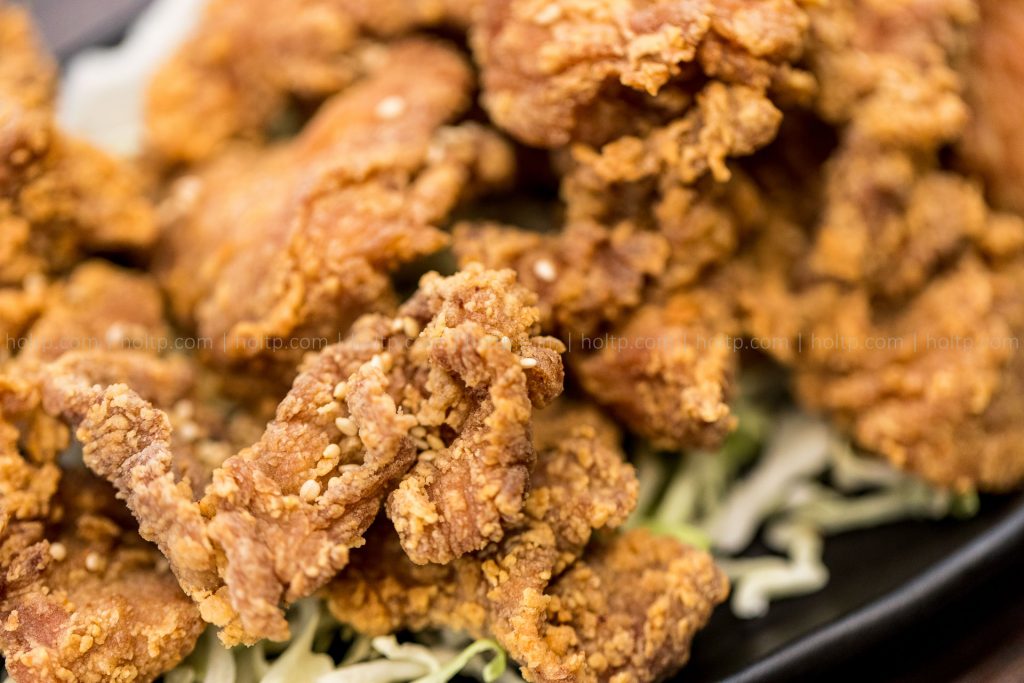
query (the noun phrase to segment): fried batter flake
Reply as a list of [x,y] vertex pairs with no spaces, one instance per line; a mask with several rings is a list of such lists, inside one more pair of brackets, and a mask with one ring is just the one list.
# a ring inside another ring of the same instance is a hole
[[726,582],[707,556],[667,540],[634,533],[600,542],[583,554],[594,530],[621,526],[635,503],[637,484],[632,468],[623,460],[617,430],[594,409],[560,404],[537,414],[535,440],[539,456],[523,524],[496,546],[445,565],[414,566],[399,550],[397,540],[383,524],[376,525],[366,548],[354,553],[352,564],[328,588],[329,606],[336,617],[369,635],[436,627],[465,630],[476,636],[494,636],[523,667],[523,675],[530,681],[605,680],[618,673],[625,680],[654,680],[670,674],[685,660],[691,635],[704,624],[713,605],[725,598]]
[[204,625],[195,606],[181,591],[158,551],[134,534],[133,523],[106,484],[82,472],[67,473],[51,510],[34,521],[15,524],[12,532],[0,538],[0,643],[8,670],[15,679],[25,682],[67,680],[95,683],[110,681],[149,681],[173,667],[191,651]]
[[297,139],[267,151],[243,151],[227,155],[197,176],[184,177],[166,211],[165,239],[158,269],[177,317],[212,343],[211,358],[219,364],[269,366],[290,380],[301,355],[310,344],[335,341],[361,313],[393,311],[394,297],[388,272],[445,244],[446,236],[434,227],[470,188],[504,182],[512,163],[504,144],[492,133],[474,124],[443,127],[467,105],[472,81],[467,66],[453,50],[427,40],[409,40],[390,47],[371,76],[327,103]]
[[[787,66],[802,54],[808,20],[801,7],[791,0],[742,0],[686,2],[619,0],[610,3],[587,0],[488,0],[472,31],[473,50],[482,70],[484,103],[496,124],[530,145],[556,148],[577,140],[599,145],[625,133],[663,106],[671,115],[680,113],[675,99],[688,106],[686,94],[671,92],[673,81],[699,82],[701,75],[758,89],[801,90],[810,87],[809,79]],[[646,95],[639,106],[628,106],[631,90]]]
[[[386,496],[405,477],[387,505],[413,557],[459,555],[501,538],[503,526],[517,520],[534,455],[528,441],[531,405],[548,403],[561,389],[560,343],[531,335],[539,316],[527,291],[515,285],[514,275],[471,268],[453,277],[425,276],[419,292],[391,319],[374,314],[359,320],[346,340],[309,359],[258,442],[223,462],[198,503],[188,483],[177,478],[169,417],[125,386],[99,382],[66,357],[51,365],[42,382],[46,407],[75,424],[87,467],[112,482],[140,523],[140,534],[160,546],[185,591],[198,602],[205,619],[225,628],[221,637],[229,643],[288,638],[282,607],[317,590],[348,563],[349,550],[358,546]],[[436,511],[424,521],[422,511],[431,508]]]

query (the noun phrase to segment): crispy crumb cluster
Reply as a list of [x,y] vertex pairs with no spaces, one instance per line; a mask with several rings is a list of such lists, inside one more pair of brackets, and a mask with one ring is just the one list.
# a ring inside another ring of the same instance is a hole
[[693,634],[706,622],[712,608],[726,597],[728,583],[706,554],[667,539],[656,539],[643,532],[629,532],[590,544],[592,533],[621,526],[636,502],[637,482],[620,449],[617,429],[596,410],[563,401],[537,415],[534,437],[538,460],[522,520],[497,544],[444,565],[416,566],[401,550],[399,540],[385,524],[373,527],[366,548],[354,553],[350,566],[328,587],[329,607],[340,620],[370,634],[443,626],[497,639],[522,666],[529,681],[582,680],[658,680],[672,674],[685,662]]
[[363,544],[363,536],[388,496],[387,511],[414,562],[447,561],[501,539],[506,526],[519,520],[534,455],[528,432],[532,407],[550,402],[562,388],[561,343],[533,335],[538,317],[531,295],[516,284],[512,273],[470,268],[453,277],[425,276],[417,293],[391,318],[373,314],[358,320],[348,338],[309,359],[258,442],[222,462],[201,498],[176,473],[170,418],[124,384],[102,383],[72,357],[50,366],[41,383],[47,411],[73,422],[88,467],[113,483],[139,521],[141,534],[163,550],[185,591],[198,602],[205,620],[223,626],[225,642],[253,642],[261,638],[287,639],[288,629],[281,607],[313,593],[349,562],[349,550]]

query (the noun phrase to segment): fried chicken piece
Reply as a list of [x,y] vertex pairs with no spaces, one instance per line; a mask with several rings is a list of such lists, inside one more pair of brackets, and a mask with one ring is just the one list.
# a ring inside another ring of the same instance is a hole
[[[174,352],[177,345],[164,319],[161,292],[152,277],[93,260],[77,267],[63,284],[52,287],[44,313],[32,327],[10,372],[46,371],[44,366],[67,353],[75,353],[75,364],[94,381],[105,383],[125,382],[158,407],[167,410],[174,428],[173,447],[176,472],[191,482],[195,491],[203,490],[213,470],[234,452],[258,439],[271,416],[255,398],[243,403],[231,399],[222,385],[228,381],[198,364],[195,359]],[[245,387],[261,396],[269,391],[253,379]]]
[[[567,228],[559,235],[543,237],[492,227],[462,228],[456,232],[456,251],[463,263],[479,259],[489,266],[514,267],[539,293],[551,327],[573,342],[574,365],[587,392],[615,412],[634,431],[664,448],[715,447],[735,424],[727,407],[736,363],[729,339],[739,331],[728,303],[718,303],[709,283],[765,221],[768,209],[750,179],[724,164],[726,155],[752,152],[775,136],[780,116],[768,100],[754,95],[753,108],[743,114],[744,103],[731,99],[724,85],[711,84],[708,97],[689,117],[645,139],[624,137],[596,152],[576,147],[576,164],[562,186],[568,213]],[[761,131],[754,137],[744,137],[743,125]],[[645,300],[659,302],[635,310]],[[718,91],[726,98],[713,105]],[[603,341],[610,347],[594,353]],[[590,236],[590,245],[578,235]],[[611,231],[599,225],[616,225]]]
[[688,661],[693,637],[707,622],[714,607],[728,596],[728,581],[707,555],[666,537],[655,537],[643,531],[630,531],[597,544],[551,586],[548,612],[554,638],[566,638],[573,648],[587,656],[578,680],[650,681],[666,679],[677,673]]
[[53,461],[69,445],[67,427],[45,414],[40,405],[39,374],[47,372],[47,364],[66,355],[65,364],[79,368],[96,381],[128,381],[136,391],[163,406],[181,398],[190,388],[192,381],[191,367],[184,360],[163,358],[159,352],[169,345],[159,289],[150,277],[99,261],[89,261],[75,269],[66,282],[50,290],[44,312],[30,330],[19,354],[5,367],[0,379],[0,419],[8,433],[0,470],[0,485],[8,512],[26,509],[26,504],[14,502],[23,497],[36,499],[37,504],[29,506],[34,517],[44,515],[47,500],[54,492],[59,473]]
[[1024,34],[1024,12],[1018,3],[995,0],[979,0],[980,20],[972,34],[969,67],[963,80],[966,86],[965,95],[970,114],[966,132],[958,147],[958,152],[968,170],[979,175],[985,182],[990,200],[999,208],[1024,213],[1024,137],[1018,124],[1024,114],[1024,109],[1015,95],[1024,81],[1024,64],[1018,56],[1017,39]]
[[[956,67],[963,54],[975,7],[969,0],[909,0],[895,4],[844,0],[809,10],[812,21],[811,65],[820,83],[820,97],[815,107],[826,120],[842,127],[840,146],[826,168],[828,179],[825,211],[812,256],[812,268],[821,276],[867,286],[880,295],[891,297],[915,293],[942,264],[954,258],[965,242],[977,237],[984,227],[986,210],[979,189],[964,179],[939,170],[938,152],[960,136],[967,120],[967,109],[960,95],[962,81]],[[941,209],[932,199],[943,195]]]
[[573,367],[586,391],[633,431],[665,450],[716,447],[736,425],[729,406],[737,368],[737,358],[731,340],[739,333],[730,298],[720,289],[711,285],[675,293],[662,303],[654,302],[643,305],[623,324],[606,337],[593,339],[582,347],[591,354],[573,358]]
[[419,27],[466,22],[473,3],[469,0],[392,0],[370,4],[359,0],[258,0],[241,5],[230,0],[217,0],[208,4],[198,29],[151,81],[146,107],[149,148],[164,164],[194,164],[214,157],[231,139],[264,140],[295,101],[312,106],[345,89],[361,76],[375,55],[364,53],[364,36],[397,36]]
[[864,449],[880,454],[895,465],[942,487],[958,489],[1007,490],[1024,478],[1024,462],[1006,445],[1018,431],[1005,417],[1018,381],[1013,341],[1019,333],[1022,307],[1014,301],[1012,278],[1021,271],[999,264],[1020,262],[1024,221],[1010,216],[986,215],[982,244],[988,244],[982,255],[967,247],[926,280],[918,292],[881,302],[869,286],[819,279],[809,267],[815,237],[783,217],[764,230],[762,242],[746,257],[756,260],[755,275],[740,275],[739,300],[745,315],[744,327],[760,346],[794,368],[796,395],[805,405],[834,417]]
[[85,683],[107,681],[150,681],[174,666],[191,651],[204,625],[195,606],[181,591],[157,550],[138,538],[132,524],[106,484],[85,474],[68,472],[63,481],[53,511],[34,522],[19,524],[0,544],[0,624],[0,644],[9,673],[20,682],[73,680]]
[[[529,145],[557,148],[576,140],[599,145],[625,134],[642,132],[633,128],[663,106],[670,118],[689,106],[685,92],[673,92],[672,82],[699,83],[703,76],[764,91],[770,88],[802,92],[810,87],[809,78],[788,66],[802,54],[808,21],[804,12],[793,0],[706,0],[688,3],[629,0],[600,4],[583,0],[488,0],[473,27],[472,40],[475,55],[482,69],[483,102],[496,124]],[[639,106],[628,106],[629,91],[646,94]]]
[[453,235],[453,246],[461,267],[476,262],[491,268],[511,268],[516,270],[519,281],[537,294],[543,329],[555,331],[572,346],[572,336],[592,335],[609,322],[614,323],[642,303],[644,293],[651,280],[664,272],[669,254],[669,245],[662,235],[636,229],[631,223],[623,222],[609,229],[589,220],[568,225],[558,234],[544,234],[492,223],[457,225]]
[[447,239],[436,227],[469,187],[499,183],[509,174],[511,161],[504,144],[495,135],[471,123],[450,129],[443,126],[467,105],[471,84],[469,69],[455,52],[434,42],[411,40],[391,47],[374,75],[327,103],[298,139],[268,151],[235,153],[179,185],[179,201],[167,226],[159,271],[178,319],[198,330],[199,337],[213,341],[211,357],[218,364],[269,365],[290,380],[303,351],[337,339],[360,314],[393,310],[394,298],[388,273],[401,264],[438,250]]
[[623,460],[616,428],[594,409],[563,404],[538,413],[535,436],[539,458],[524,525],[496,546],[446,565],[415,566],[400,552],[397,540],[383,524],[376,525],[366,548],[354,553],[352,563],[328,588],[328,604],[335,616],[366,634],[384,634],[406,629],[445,627],[496,638],[521,665],[524,676],[530,681],[605,680],[618,673],[626,680],[655,680],[668,675],[685,662],[690,638],[705,622],[713,606],[725,598],[726,582],[707,556],[670,541],[635,532],[594,545],[583,555],[594,530],[621,526],[635,503],[637,484],[631,467]]
[[624,136],[598,150],[579,145],[573,148],[573,162],[562,184],[562,195],[567,207],[567,222],[597,221],[607,225],[624,219],[664,234],[671,248],[670,259],[661,286],[669,288],[695,283],[708,267],[724,262],[734,254],[744,235],[759,224],[758,209],[747,180],[727,160],[751,154],[774,140],[783,116],[765,95],[744,86],[727,86],[712,82],[698,95],[696,105],[684,116],[644,137]]
[[443,563],[502,539],[505,527],[519,521],[528,478],[536,457],[528,436],[532,406],[544,407],[562,391],[563,372],[560,354],[565,348],[557,339],[537,336],[539,317],[534,296],[518,284],[512,271],[487,271],[477,265],[444,280],[435,274],[423,277],[419,292],[399,310],[399,320],[412,319],[414,328],[423,328],[409,348],[407,367],[399,372],[413,381],[403,390],[402,405],[416,417],[428,450],[388,499],[387,511],[410,558],[417,563]]
[[560,343],[530,334],[539,318],[529,293],[515,286],[514,275],[472,268],[451,278],[426,275],[419,291],[393,319],[370,314],[359,321],[345,341],[327,348],[307,362],[259,442],[223,462],[198,504],[187,483],[175,477],[169,417],[123,385],[99,385],[79,368],[51,365],[43,384],[47,409],[75,424],[87,466],[114,484],[140,522],[140,533],[160,546],[185,591],[199,603],[205,620],[224,627],[224,642],[251,642],[264,637],[286,639],[288,628],[281,607],[317,590],[348,563],[349,548],[358,547],[386,496],[413,467],[387,505],[409,548],[425,553],[464,553],[501,538],[501,521],[517,519],[534,453],[528,442],[531,403],[546,404],[561,390]]
[[69,351],[132,349],[159,352],[169,343],[169,330],[164,319],[161,293],[155,281],[149,276],[117,267],[102,261],[88,261],[78,266],[63,283],[51,290],[44,315],[32,326],[27,345],[18,357],[19,362],[46,362],[54,360]]
[[1021,251],[1024,221],[990,212],[977,185],[940,167],[939,151],[959,137],[967,119],[958,69],[974,12],[974,3],[953,0],[880,3],[847,0],[811,9],[813,42],[809,55],[821,85],[820,114],[841,128],[839,145],[825,169],[822,221],[810,235],[779,225],[763,232],[767,245],[760,257],[760,273],[744,294],[750,329],[785,361],[795,364],[797,393],[805,404],[835,416],[862,446],[942,487],[1002,491],[1019,483],[1024,474],[1021,458],[1002,445],[1016,434],[1003,412],[1018,381],[1008,340],[1014,338],[1020,308],[998,292],[1008,288],[995,261],[1013,262]]
[[89,253],[146,249],[156,238],[156,227],[151,205],[141,196],[141,184],[132,172],[87,144],[66,137],[55,128],[51,110],[56,66],[41,50],[24,10],[6,6],[0,8],[0,119],[0,287],[20,287],[28,276],[62,272]]
[[[97,386],[72,375],[53,374],[45,390],[49,408],[76,423],[87,466],[113,483],[139,521],[141,535],[157,543],[168,559],[184,591],[199,603],[204,619],[223,627],[226,642],[252,642],[264,637],[286,640],[289,628],[279,607],[288,592],[289,602],[313,591],[345,564],[348,548],[361,543],[361,534],[372,521],[389,486],[411,465],[416,451],[407,435],[410,418],[399,415],[384,389],[386,382],[381,369],[366,362],[372,353],[372,338],[350,346],[329,347],[301,374],[258,443],[226,461],[215,473],[205,497],[197,504],[186,483],[175,480],[169,418],[122,385]],[[337,406],[331,397],[336,384],[347,379],[351,387],[345,411],[364,423],[364,439],[337,445]],[[327,486],[320,486],[320,471]]]
[[[559,233],[543,234],[503,225],[463,223],[454,229],[453,246],[461,266],[477,261],[491,268],[513,268],[522,283],[538,294],[544,329],[554,331],[576,351],[582,338],[606,332],[624,323],[630,314],[648,298],[656,298],[662,293],[693,286],[732,258],[767,219],[770,211],[750,179],[735,171],[724,185],[707,178],[693,187],[676,187],[651,216],[630,189],[616,202],[603,200],[591,207],[607,227],[588,216],[580,203],[570,203],[570,212],[580,211],[580,218],[570,222]],[[642,229],[656,219],[658,230]]]

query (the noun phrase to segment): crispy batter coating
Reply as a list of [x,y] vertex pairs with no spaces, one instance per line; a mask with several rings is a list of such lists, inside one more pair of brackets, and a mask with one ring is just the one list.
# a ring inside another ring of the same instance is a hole
[[32,326],[18,360],[22,363],[51,361],[70,351],[131,349],[159,353],[168,342],[169,330],[164,319],[161,293],[155,281],[148,275],[119,268],[102,261],[94,260],[77,266],[68,279],[51,289],[44,314]]
[[[482,69],[483,101],[496,124],[528,144],[555,148],[576,140],[599,145],[645,124],[657,123],[659,108],[670,118],[689,106],[686,90],[671,88],[674,81],[699,84],[703,76],[748,86],[764,93],[768,88],[797,92],[811,87],[808,78],[788,66],[802,54],[808,21],[802,9],[793,0],[705,0],[683,3],[665,1],[627,0],[605,3],[582,0],[487,0],[474,27],[472,38],[475,56]],[[637,107],[628,104],[631,97],[641,100]],[[630,96],[632,90],[647,97]]]
[[417,419],[427,451],[388,499],[387,511],[410,558],[417,563],[443,563],[502,539],[506,526],[519,521],[529,475],[535,460],[529,429],[532,406],[544,407],[562,391],[563,372],[560,354],[565,348],[557,339],[537,336],[539,317],[534,296],[518,284],[512,271],[487,271],[475,265],[445,280],[435,275],[424,276],[419,292],[399,310],[399,320],[411,319],[422,330],[410,347],[405,369],[398,370],[412,381],[403,391],[402,406]]
[[147,100],[148,146],[163,163],[197,163],[211,158],[233,139],[264,140],[294,102],[313,106],[351,85],[367,69],[364,36],[396,36],[422,26],[467,22],[474,3],[469,0],[392,0],[370,3],[357,0],[258,0],[242,4],[227,0],[216,0],[207,5],[204,16],[194,34],[152,80]]
[[995,207],[1024,213],[1024,136],[1019,125],[1024,110],[1017,95],[1024,81],[1024,62],[1020,58],[1017,40],[1024,32],[1024,13],[1020,4],[1001,0],[979,0],[980,20],[972,34],[970,61],[965,80],[967,101],[970,111],[969,124],[958,150],[967,168],[984,179],[989,196]]
[[[366,362],[373,349],[366,343],[328,348],[301,374],[259,442],[223,463],[199,504],[185,482],[175,480],[169,418],[122,385],[105,387],[80,380],[76,375],[55,375],[49,382],[46,396],[52,412],[60,412],[77,424],[87,466],[112,482],[140,522],[140,533],[160,546],[185,591],[199,603],[205,620],[227,627],[223,637],[230,642],[288,638],[287,623],[279,607],[287,593],[309,594],[345,564],[348,548],[361,542],[361,534],[372,521],[389,486],[411,465],[416,451],[407,435],[409,418],[398,415],[384,388],[387,383],[380,368]],[[343,453],[327,448],[337,441],[339,405],[332,400],[335,385],[345,379],[352,385],[344,410],[366,424],[364,439],[346,443]],[[321,491],[319,471],[327,485]]]
[[[985,207],[978,188],[963,179],[938,170],[938,150],[957,139],[967,121],[967,109],[960,95],[961,79],[955,68],[963,54],[975,7],[969,0],[913,0],[885,3],[846,0],[811,9],[813,46],[809,53],[821,89],[816,108],[824,119],[841,127],[841,144],[828,165],[824,215],[814,247],[811,266],[819,275],[852,283],[862,283],[884,296],[898,296],[914,292],[970,238],[977,235],[985,224]],[[941,206],[932,200],[933,196],[943,196]]]
[[397,541],[386,526],[377,524],[366,548],[353,554],[353,563],[328,587],[329,607],[338,618],[365,633],[378,634],[443,626],[495,637],[523,667],[523,675],[530,681],[579,680],[654,680],[668,676],[686,661],[690,638],[705,622],[713,606],[725,598],[726,582],[706,555],[639,531],[600,542],[583,554],[594,530],[620,526],[635,503],[637,484],[631,467],[623,461],[616,428],[592,408],[562,404],[538,414],[535,437],[539,458],[523,526],[496,546],[445,565],[414,566],[400,551]]
[[520,282],[537,294],[543,329],[555,331],[572,346],[572,336],[592,335],[609,323],[614,323],[642,303],[644,293],[651,279],[664,274],[670,250],[667,240],[659,234],[638,230],[626,220],[609,229],[593,221],[581,221],[567,225],[559,234],[544,234],[492,223],[457,225],[453,237],[453,247],[461,265],[477,262],[489,268],[513,268]]
[[75,424],[87,466],[111,482],[139,520],[141,535],[159,544],[185,591],[199,603],[205,620],[223,626],[225,642],[252,642],[263,637],[285,639],[288,632],[281,606],[313,593],[348,563],[349,548],[358,547],[387,494],[416,463],[387,506],[411,553],[461,554],[502,538],[502,522],[517,519],[534,453],[527,440],[532,403],[547,404],[561,389],[560,343],[552,339],[529,336],[539,318],[530,294],[516,286],[512,272],[497,273],[474,268],[447,279],[428,274],[420,289],[393,320],[374,314],[361,319],[345,341],[327,348],[307,362],[260,440],[223,463],[198,504],[188,483],[176,477],[169,417],[123,385],[103,385],[63,357],[44,379],[44,397],[48,410]]
[[958,67],[974,12],[974,3],[946,0],[879,3],[847,0],[812,9],[812,65],[822,87],[817,109],[826,120],[840,126],[840,143],[826,165],[820,222],[809,235],[789,224],[785,216],[768,230],[755,253],[760,275],[743,287],[749,329],[782,359],[795,365],[797,393],[806,404],[835,416],[862,446],[940,486],[962,489],[1005,490],[1019,484],[1024,474],[1024,459],[1004,445],[1017,435],[1004,413],[1019,380],[1013,340],[1019,338],[1019,305],[1011,302],[1013,264],[1020,259],[1024,221],[989,211],[976,184],[940,168],[939,151],[959,136],[967,119]]
[[510,171],[511,160],[502,141],[474,123],[450,129],[443,126],[467,105],[471,81],[469,69],[453,50],[426,40],[409,40],[390,48],[372,76],[327,103],[298,139],[268,151],[248,151],[231,154],[198,175],[179,182],[177,201],[172,201],[158,268],[177,317],[212,343],[211,358],[219,364],[272,364],[290,379],[303,351],[335,341],[359,315],[371,311],[392,311],[395,302],[388,273],[399,265],[441,248],[447,238],[433,226],[444,218],[469,186],[500,183]]
[[9,673],[23,682],[67,680],[95,683],[110,681],[150,681],[179,662],[193,647],[204,625],[194,604],[182,593],[157,550],[140,539],[108,485],[80,471],[66,474],[51,510],[34,521],[16,524],[6,536],[0,537],[0,643]]
[[676,186],[656,208],[643,204],[643,183],[627,188],[612,201],[595,193],[587,200],[576,194],[568,211],[579,215],[556,234],[542,234],[495,224],[460,224],[454,231],[453,246],[461,265],[477,261],[491,268],[513,268],[521,281],[538,295],[544,329],[555,331],[577,351],[576,339],[618,326],[646,299],[696,285],[737,254],[743,243],[758,232],[771,217],[771,206],[764,202],[759,189],[742,173],[734,170],[725,184],[706,178],[692,187]]
[[[537,527],[551,546],[544,555],[561,570],[577,559],[596,528],[613,528],[621,524],[635,505],[638,485],[632,467],[625,462],[620,446],[621,437],[615,426],[595,408],[561,402],[537,412],[533,442],[538,454],[536,469],[531,474],[531,491],[525,506],[526,517],[500,545],[511,547],[515,542],[512,538]],[[492,547],[446,564],[415,564],[409,559],[392,529],[381,520],[372,528],[366,549],[353,552],[351,564],[328,588],[334,612],[366,634],[385,634],[405,628],[423,629],[437,623],[481,633],[488,620],[484,574],[488,559],[500,553]]]
[[714,285],[677,291],[665,301],[645,304],[607,337],[593,340],[590,347],[598,350],[588,355],[572,356],[573,368],[587,392],[636,433],[648,439],[657,447],[669,450],[716,447],[736,425],[729,407],[737,370],[737,357],[730,340],[739,332],[730,298],[724,291]]
[[25,12],[6,5],[0,9],[0,199],[0,291],[5,301],[4,322],[14,330],[19,319],[23,325],[36,313],[30,289],[39,289],[25,279],[67,270],[87,253],[147,248],[157,238],[153,209],[141,194],[141,183],[134,173],[90,146],[67,137],[55,128],[51,111],[56,71],[53,62],[42,52]]

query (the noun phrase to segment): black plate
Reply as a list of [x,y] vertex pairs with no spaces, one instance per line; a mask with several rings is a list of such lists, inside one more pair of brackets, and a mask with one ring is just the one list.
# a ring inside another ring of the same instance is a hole
[[[825,562],[832,574],[828,587],[813,596],[774,603],[767,617],[750,621],[736,620],[725,606],[717,611],[708,628],[697,637],[692,660],[678,680],[690,682],[717,681],[741,683],[808,678],[828,670],[834,673],[838,664],[911,627],[921,624],[947,603],[979,587],[987,577],[1006,566],[1024,544],[1024,495],[1015,497],[985,498],[979,516],[968,521],[910,522],[830,538],[825,545]],[[115,41],[148,0],[35,0],[32,4],[48,41],[62,60],[83,47]]]
[[912,626],[918,626],[947,604],[982,586],[987,578],[1009,564],[1024,546],[1024,496],[983,499],[979,516],[966,521],[908,522],[843,535],[826,540],[824,561],[832,574],[827,588],[812,596],[775,603],[765,618],[749,621],[736,620],[725,608],[717,612],[708,628],[695,639],[693,659],[679,679],[687,682],[724,680],[734,683],[808,678],[823,671],[833,671],[843,662]]

